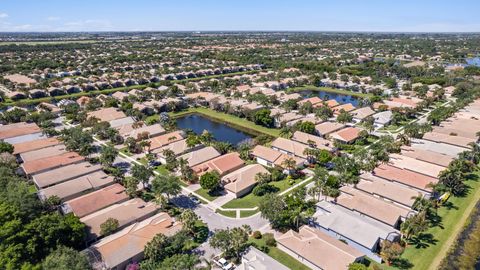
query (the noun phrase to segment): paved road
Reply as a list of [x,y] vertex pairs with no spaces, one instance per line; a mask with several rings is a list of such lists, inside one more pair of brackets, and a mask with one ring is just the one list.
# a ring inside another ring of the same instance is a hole
[[269,229],[269,222],[261,217],[259,213],[249,217],[245,218],[237,218],[237,219],[226,217],[215,212],[204,204],[195,204],[185,193],[170,200],[179,207],[193,209],[196,214],[206,223],[207,223],[210,230],[232,228],[241,226],[245,224],[249,225],[253,230],[257,230],[264,231]]

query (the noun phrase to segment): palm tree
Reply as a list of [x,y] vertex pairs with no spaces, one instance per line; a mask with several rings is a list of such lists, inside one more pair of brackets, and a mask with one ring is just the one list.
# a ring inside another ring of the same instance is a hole
[[426,211],[422,211],[408,218],[402,223],[400,227],[401,231],[403,237],[408,240],[412,236],[416,236],[428,229],[429,225],[429,221],[426,217]]
[[399,134],[397,138],[403,145],[405,145],[409,146],[411,142],[409,136],[404,133],[400,134]]
[[289,173],[293,172],[296,168],[296,162],[293,158],[289,157],[289,158],[284,159],[281,164],[284,168],[288,170]]

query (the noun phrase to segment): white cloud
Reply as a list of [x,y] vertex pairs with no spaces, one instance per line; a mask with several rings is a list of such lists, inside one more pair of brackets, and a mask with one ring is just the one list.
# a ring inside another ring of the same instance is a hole
[[67,22],[57,28],[56,31],[102,31],[113,30],[112,24],[109,20],[87,19],[88,20],[78,21],[73,21]]
[[55,16],[50,16],[45,19],[48,21],[58,21],[62,18]]
[[10,16],[6,13],[0,12],[0,18],[6,18]]

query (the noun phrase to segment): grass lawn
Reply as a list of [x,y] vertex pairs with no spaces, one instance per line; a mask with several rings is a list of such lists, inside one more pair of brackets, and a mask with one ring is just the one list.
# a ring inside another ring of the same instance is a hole
[[258,248],[265,247],[269,248],[267,254],[282,264],[286,266],[291,269],[300,270],[309,270],[310,268],[301,263],[294,258],[289,255],[276,247],[271,247],[266,245],[264,240],[262,239],[258,239],[250,238],[249,241],[251,243],[255,243],[257,247]]
[[[227,203],[222,206],[224,208],[252,208],[257,207],[262,198],[261,196],[257,196],[250,192],[250,193],[240,198],[234,199]],[[299,178],[301,179],[296,179],[290,186],[288,178],[281,181],[271,182],[270,184],[280,189],[277,193],[279,193],[285,190],[302,181],[303,179]]]
[[247,211],[240,211],[240,217],[242,218],[249,217],[259,212],[259,210],[249,210]]
[[118,151],[130,157],[131,155],[132,157],[132,153],[127,149],[129,148],[126,147],[121,149]]
[[216,213],[217,213],[227,217],[236,218],[236,211],[225,211],[218,209],[217,208]]
[[252,192],[242,197],[232,200],[221,206],[224,208],[253,208],[257,206],[261,200],[263,198],[259,196],[255,196]]
[[218,121],[223,122],[239,129],[243,130],[248,133],[260,134],[264,134],[276,137],[280,137],[280,129],[270,128],[264,127],[256,124],[244,118],[240,118],[236,116],[215,111],[211,109],[202,107],[196,108],[190,108],[186,110],[179,112],[169,114],[173,118],[177,118],[189,114],[193,113],[197,113]]
[[[430,233],[434,237],[433,243],[423,243],[426,247],[418,247],[415,245],[409,245],[401,257],[413,265],[411,269],[436,269],[446,255],[450,248],[455,242],[457,236],[462,230],[471,212],[480,198],[480,171],[475,172],[476,180],[468,180],[465,182],[470,188],[468,195],[464,197],[451,197],[447,203],[448,208],[445,206],[438,209],[438,213],[442,218],[441,226],[432,227],[423,234],[428,237]],[[382,265],[385,269],[399,269],[393,266],[389,267]]]
[[221,196],[217,195],[212,195],[208,193],[208,191],[202,188],[199,189],[194,192],[201,196],[210,201],[212,201],[218,198],[219,197]]
[[289,87],[288,91],[298,92],[303,91],[322,91],[326,92],[353,96],[363,98],[371,97],[374,95],[367,93],[354,92],[352,91],[346,90],[327,87],[319,87],[311,85],[306,85],[306,86],[290,88]]

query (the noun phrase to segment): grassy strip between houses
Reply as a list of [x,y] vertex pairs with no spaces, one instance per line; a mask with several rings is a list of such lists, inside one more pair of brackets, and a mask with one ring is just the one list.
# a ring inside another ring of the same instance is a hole
[[273,128],[269,128],[258,125],[246,119],[242,118],[236,116],[215,111],[211,109],[202,107],[197,108],[189,108],[186,110],[179,112],[169,114],[173,118],[178,118],[186,115],[195,113],[203,115],[214,120],[222,122],[244,131],[248,133],[259,134],[264,134],[275,137],[280,137],[280,130]]
[[210,201],[212,201],[218,198],[219,197],[221,196],[219,195],[214,195],[208,194],[210,193],[206,190],[202,188],[201,188],[197,190],[196,189],[195,193]]
[[[442,260],[447,254],[450,249],[454,244],[458,235],[462,230],[476,204],[480,199],[480,171],[476,171],[474,175],[476,179],[464,181],[470,188],[469,194],[464,197],[451,197],[448,202],[451,204],[451,207],[442,207],[438,209],[438,215],[442,217],[441,227],[437,226],[429,229],[423,235],[432,234],[436,243],[426,245],[422,247],[418,247],[413,245],[408,246],[401,257],[413,265],[410,269],[437,269]],[[383,269],[400,269],[393,266],[388,266],[382,265]]]
[[309,270],[310,268],[304,265],[294,258],[276,247],[271,247],[266,245],[264,240],[262,239],[258,239],[250,238],[249,241],[251,243],[255,243],[255,244],[259,249],[263,247],[267,247],[269,249],[268,250],[267,254],[282,264],[286,266],[291,269],[300,270]]
[[258,210],[243,210],[241,211],[240,212],[240,217],[243,218],[249,217],[253,215],[254,215],[260,211]]
[[323,91],[325,92],[339,94],[344,95],[348,95],[356,97],[365,98],[372,97],[373,95],[369,93],[365,93],[355,92],[347,90],[333,88],[327,87],[319,87],[311,85],[305,85],[307,86],[289,88],[287,91],[291,92],[312,91]]
[[69,94],[56,96],[52,97],[47,97],[31,99],[26,99],[15,101],[6,102],[0,103],[0,106],[22,106],[33,105],[38,104],[43,102],[58,101],[63,99],[67,99],[78,98],[84,96],[93,96],[103,94],[107,95],[115,92],[122,91],[128,91],[134,89],[144,89],[150,86],[154,86],[157,87],[163,85],[168,86],[172,84],[178,84],[203,80],[218,78],[230,77],[238,75],[250,74],[259,72],[259,70],[254,70],[250,71],[238,72],[232,73],[207,76],[195,78],[189,78],[181,80],[172,80],[164,81],[142,85],[136,85],[116,88],[83,92]]
[[232,210],[233,211],[226,211],[218,209],[217,208],[216,213],[217,213],[224,216],[232,218],[236,218],[236,211]]

